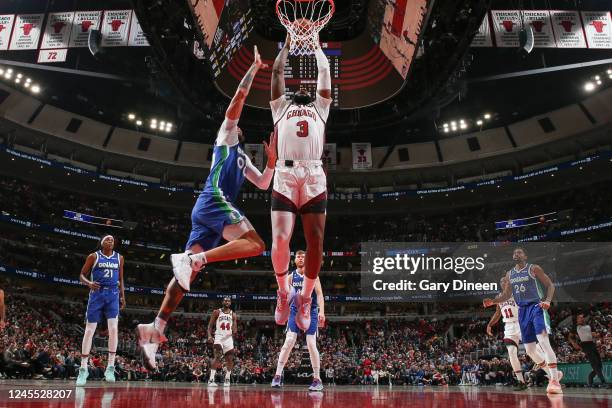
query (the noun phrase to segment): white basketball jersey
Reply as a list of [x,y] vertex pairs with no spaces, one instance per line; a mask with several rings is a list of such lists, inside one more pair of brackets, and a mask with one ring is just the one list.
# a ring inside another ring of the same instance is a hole
[[514,298],[510,298],[510,299],[502,303],[500,303],[500,307],[504,323],[513,323],[518,321],[518,308],[514,300]]
[[219,315],[216,322],[216,326],[215,337],[221,338],[228,337],[232,335],[232,326],[233,322],[232,311],[228,313],[224,313],[222,309],[219,309]]
[[318,95],[313,103],[306,105],[295,105],[283,96],[270,102],[277,136],[278,159],[283,160],[318,160],[322,158],[325,141],[325,128],[332,100],[324,98]]

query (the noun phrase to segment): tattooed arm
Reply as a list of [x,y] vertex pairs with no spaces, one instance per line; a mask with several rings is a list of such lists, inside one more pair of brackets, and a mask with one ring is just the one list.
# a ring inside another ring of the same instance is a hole
[[259,69],[267,66],[261,62],[261,58],[256,45],[254,48],[254,61],[240,83],[236,92],[226,112],[226,118],[233,120],[239,120],[244,104],[249,92],[254,79]]

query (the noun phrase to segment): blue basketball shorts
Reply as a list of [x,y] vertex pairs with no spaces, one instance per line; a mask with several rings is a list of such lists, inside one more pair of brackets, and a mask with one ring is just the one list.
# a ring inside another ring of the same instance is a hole
[[119,314],[119,309],[120,305],[119,298],[119,289],[115,287],[104,287],[96,291],[90,291],[86,315],[87,323],[97,323],[101,322],[103,318],[108,319],[117,318]]
[[550,325],[550,318],[548,312],[540,307],[538,302],[523,306],[519,306],[519,322],[521,333],[522,343],[525,344],[532,343],[537,341],[537,335],[545,331],[551,334]]

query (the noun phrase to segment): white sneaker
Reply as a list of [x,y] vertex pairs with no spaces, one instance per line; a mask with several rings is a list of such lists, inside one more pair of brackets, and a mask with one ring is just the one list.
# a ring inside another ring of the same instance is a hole
[[153,323],[148,324],[139,324],[136,329],[138,339],[138,343],[141,349],[141,355],[143,362],[143,364],[148,370],[153,371],[157,368],[155,356],[160,344],[167,341],[167,338],[155,327]]
[[230,387],[231,384],[230,379],[225,379],[224,382],[223,386],[226,387]]
[[208,382],[208,387],[216,387],[219,385],[215,383],[217,382],[211,381]]
[[175,278],[179,285],[186,291],[190,291],[190,283],[191,279],[192,271],[191,259],[187,253],[182,253],[178,254],[171,254],[171,261]]

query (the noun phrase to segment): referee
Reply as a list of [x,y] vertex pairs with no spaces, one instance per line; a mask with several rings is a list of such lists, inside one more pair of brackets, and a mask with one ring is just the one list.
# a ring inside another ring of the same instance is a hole
[[[582,349],[589,361],[593,370],[590,372],[588,379],[588,386],[593,387],[593,381],[596,375],[600,378],[602,385],[606,384],[605,378],[602,369],[602,362],[596,345],[593,339],[593,334],[590,325],[586,324],[584,314],[582,312],[576,316],[576,333],[570,333],[569,340],[573,347],[578,350]],[[577,337],[580,343],[575,342]]]

